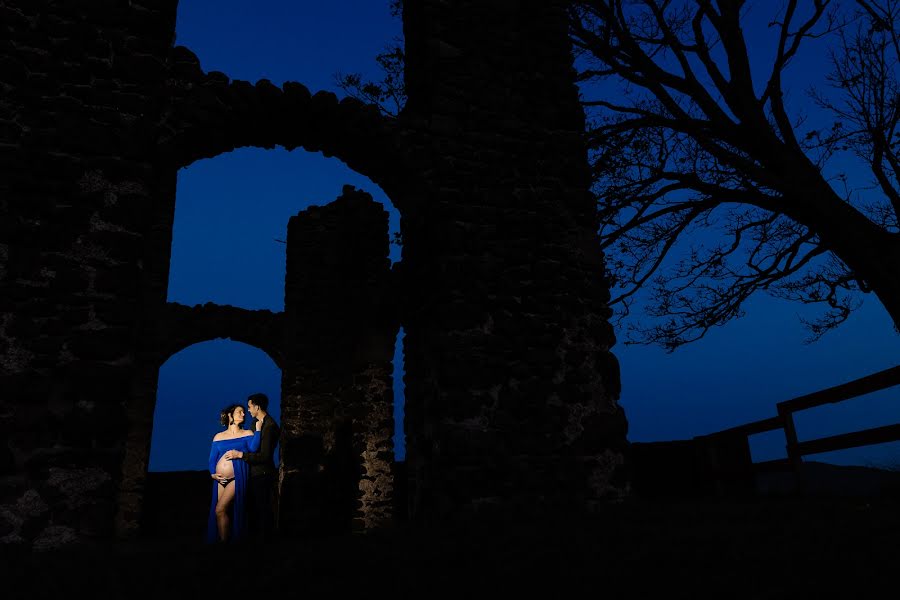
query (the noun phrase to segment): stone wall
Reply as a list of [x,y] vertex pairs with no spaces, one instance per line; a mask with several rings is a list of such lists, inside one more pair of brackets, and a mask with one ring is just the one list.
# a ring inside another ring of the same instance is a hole
[[[415,522],[543,510],[583,509],[621,496],[626,486],[619,476],[627,424],[617,403],[619,382],[592,197],[562,0],[406,0],[404,17],[409,104],[399,119],[384,118],[375,109],[294,83],[231,81],[226,74],[204,71],[190,49],[174,48],[175,0],[124,3],[0,0],[0,117],[0,436],[0,542],[34,548],[134,533],[140,522],[159,363],[168,352],[209,335],[239,336],[269,352],[283,368],[281,523],[284,532],[333,531],[385,523],[391,507],[391,358],[398,325],[405,327],[406,402],[410,515]],[[177,169],[241,146],[272,147],[278,145],[333,155],[381,186],[401,212],[404,259],[392,272],[387,268],[386,218],[382,209],[351,188],[334,204],[307,211],[291,220],[285,314],[261,315],[228,307],[185,308],[165,304]],[[154,334],[167,327],[182,331],[165,346]]]
[[565,1],[408,0],[404,5],[409,103],[404,123],[422,136],[413,156],[419,166],[422,201],[403,206],[404,274],[408,281],[408,308],[404,311],[407,433],[414,516],[427,521],[496,509],[504,515],[517,505],[526,510],[589,506],[623,494],[621,472],[627,422],[619,405],[619,366],[609,350],[616,340],[607,319],[610,314],[585,148],[580,134],[584,129],[566,33]]
[[148,241],[160,234],[151,227],[159,198],[174,191],[174,175],[159,168],[156,159],[156,128],[166,72],[164,59],[173,41],[176,1],[170,0],[122,3],[4,0],[0,4],[0,199],[0,423],[3,472],[0,487],[0,541],[38,548],[53,547],[75,539],[105,538],[112,535],[128,420],[126,404],[133,386],[142,307],[148,298],[145,267],[168,262],[168,255],[147,256]]

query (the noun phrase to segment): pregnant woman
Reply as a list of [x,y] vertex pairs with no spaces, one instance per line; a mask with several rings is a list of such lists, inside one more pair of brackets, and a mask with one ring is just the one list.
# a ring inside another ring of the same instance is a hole
[[215,435],[213,439],[209,459],[209,469],[213,482],[212,498],[209,516],[206,542],[211,543],[242,540],[246,535],[246,526],[245,505],[249,467],[244,461],[232,461],[224,456],[228,450],[240,450],[246,452],[255,452],[259,449],[261,421],[257,423],[257,431],[251,432],[240,427],[246,415],[242,405],[230,405],[220,412],[220,422],[227,429]]

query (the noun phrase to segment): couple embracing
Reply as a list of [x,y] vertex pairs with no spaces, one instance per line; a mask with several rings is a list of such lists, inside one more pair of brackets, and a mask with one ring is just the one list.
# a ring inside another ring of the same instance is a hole
[[[279,426],[267,412],[268,400],[266,394],[256,393],[248,397],[246,410],[240,404],[230,405],[221,411],[220,422],[226,429],[214,436],[209,457],[209,471],[213,480],[211,501],[206,539],[207,543],[247,541],[270,541],[274,534],[274,515],[276,472],[273,456],[280,434]],[[249,430],[242,427],[245,417],[245,412],[249,412],[253,424]]]

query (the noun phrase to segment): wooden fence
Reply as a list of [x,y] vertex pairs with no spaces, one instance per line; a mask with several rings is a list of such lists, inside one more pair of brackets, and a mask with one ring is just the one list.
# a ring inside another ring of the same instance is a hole
[[[900,384],[900,365],[899,365],[856,380],[778,403],[776,416],[694,438],[696,442],[705,447],[712,470],[712,478],[724,481],[735,476],[734,462],[722,461],[720,448],[746,446],[749,455],[749,436],[779,429],[784,431],[786,443],[787,458],[749,464],[751,473],[770,471],[792,470],[795,475],[799,492],[804,492],[805,486],[802,471],[802,456],[900,440],[900,423],[805,441],[798,441],[793,413],[823,405],[841,402]],[[747,469],[738,469],[737,475],[746,474]]]

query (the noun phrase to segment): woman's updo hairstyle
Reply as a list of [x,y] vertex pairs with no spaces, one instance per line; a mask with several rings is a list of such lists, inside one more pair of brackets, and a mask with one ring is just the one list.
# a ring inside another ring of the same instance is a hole
[[230,420],[229,418],[233,413],[235,409],[242,405],[237,404],[233,404],[224,408],[220,413],[220,422],[222,426],[227,427],[230,425]]

